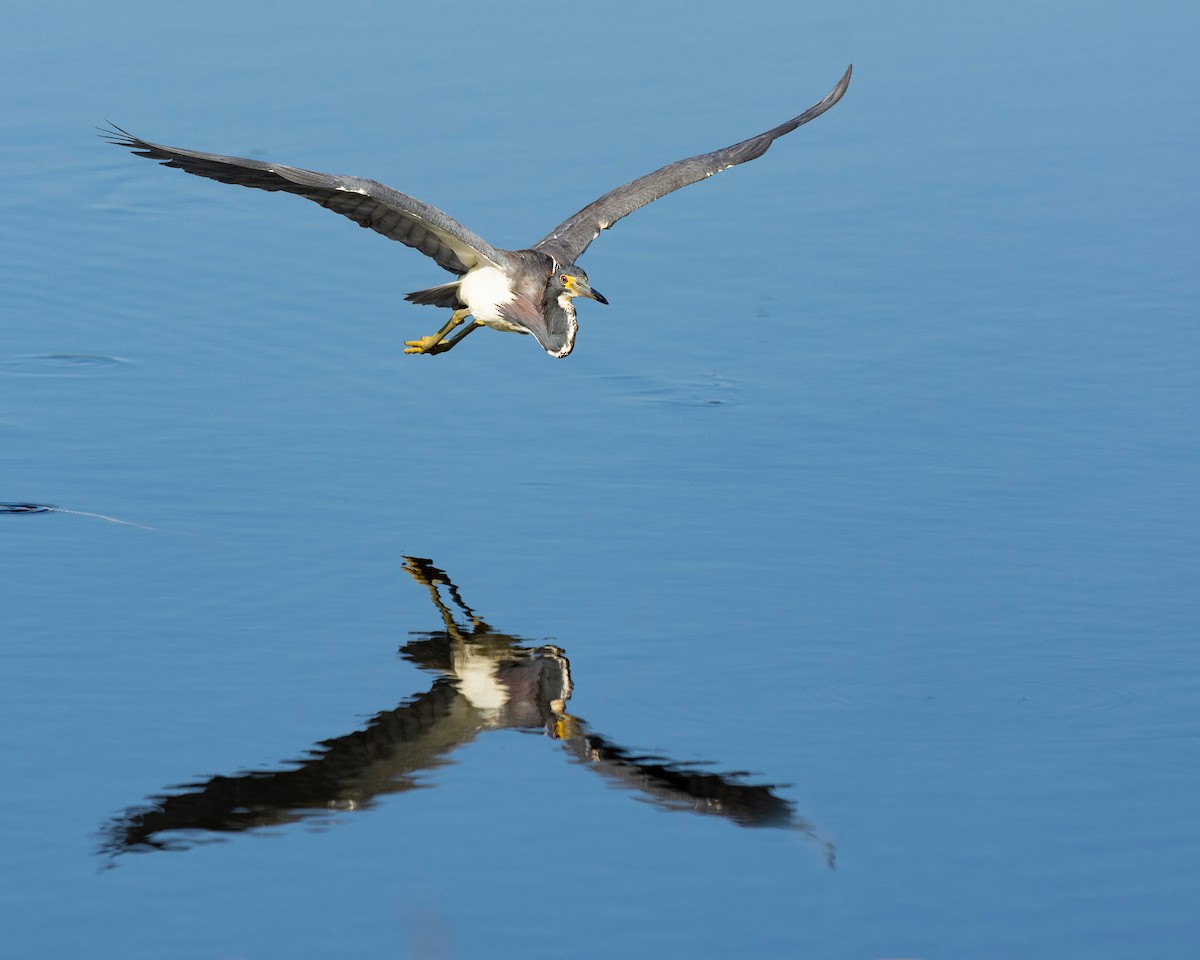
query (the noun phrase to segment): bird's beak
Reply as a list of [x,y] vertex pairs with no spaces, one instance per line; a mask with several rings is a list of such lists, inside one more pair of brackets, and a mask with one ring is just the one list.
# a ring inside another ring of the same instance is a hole
[[593,289],[588,281],[569,275],[564,275],[563,282],[567,295],[575,297],[586,297],[607,305],[609,301],[601,294]]

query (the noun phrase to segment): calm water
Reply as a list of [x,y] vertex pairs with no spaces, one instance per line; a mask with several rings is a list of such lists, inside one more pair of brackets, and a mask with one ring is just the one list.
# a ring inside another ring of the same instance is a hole
[[[1200,15],[1186,5],[1049,2],[982,12],[876,4],[570,8],[457,5],[436,10],[294,4],[287,17],[228,3],[192,10],[27,6],[7,13],[0,90],[7,133],[0,148],[0,501],[58,508],[0,513],[0,849],[4,954],[22,958],[521,957],[1195,957],[1200,946],[1198,527],[1197,257]],[[446,357],[404,357],[401,341],[435,330],[440,315],[399,299],[444,277],[433,263],[299,200],[195,180],[103,145],[92,129],[106,118],[157,141],[378,178],[440,206],[500,246],[524,246],[598,194],[657,165],[758,133],[820,99],[852,60],[856,76],[845,101],[756,161],[641,210],[598,241],[581,262],[612,305],[583,304],[575,355],[551,361],[530,339],[482,331]]]

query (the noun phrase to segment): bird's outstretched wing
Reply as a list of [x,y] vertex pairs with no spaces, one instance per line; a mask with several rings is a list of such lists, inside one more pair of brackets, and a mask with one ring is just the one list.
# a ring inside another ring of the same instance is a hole
[[762,134],[716,151],[675,162],[617,188],[594,201],[566,220],[536,244],[535,248],[553,256],[561,262],[574,262],[600,233],[634,211],[672,192],[736,165],[760,157],[775,139],[789,133],[823,113],[839,101],[849,85],[853,67],[849,67],[839,82],[824,99],[796,117]]
[[479,264],[504,265],[505,254],[438,209],[376,181],[356,177],[328,174],[271,163],[160,145],[141,139],[114,125],[103,133],[109,142],[188,173],[222,182],[271,191],[283,191],[305,197],[374,231],[422,252],[447,270],[460,275]]

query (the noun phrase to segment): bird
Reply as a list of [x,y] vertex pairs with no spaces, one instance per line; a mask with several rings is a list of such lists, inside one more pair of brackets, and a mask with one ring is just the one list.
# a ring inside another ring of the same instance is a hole
[[[614,189],[574,213],[529,248],[510,250],[494,246],[441,210],[379,182],[358,177],[329,174],[275,163],[161,145],[138,137],[110,122],[101,137],[140,156],[200,177],[261,190],[287,192],[309,199],[382,235],[420,251],[455,276],[455,280],[406,294],[407,302],[452,309],[451,317],[436,333],[405,342],[405,354],[435,355],[449,351],[479,326],[533,336],[549,356],[562,359],[572,353],[579,325],[573,301],[581,296],[605,305],[609,301],[592,286],[586,272],[576,262],[600,233],[630,213],[674,191],[761,156],[778,139],[826,112],[842,98],[851,79],[852,64],[831,91],[803,113],[761,134],[717,150],[671,163]],[[470,318],[467,327],[449,336]]]
[[404,660],[437,677],[430,688],[376,714],[352,732],[320,741],[281,769],[244,770],[172,788],[127,809],[102,829],[101,852],[111,859],[130,851],[183,850],[211,838],[372,807],[382,798],[436,785],[429,775],[449,762],[451,754],[491,730],[541,731],[575,763],[660,809],[721,817],[743,828],[789,828],[819,843],[832,868],[835,850],[772,784],[748,782],[750,774],[716,772],[705,763],[683,763],[625,748],[566,710],[576,683],[564,648],[498,631],[467,605],[453,580],[429,559],[405,555],[402,569],[427,590],[442,622],[441,630],[412,631],[399,652]]

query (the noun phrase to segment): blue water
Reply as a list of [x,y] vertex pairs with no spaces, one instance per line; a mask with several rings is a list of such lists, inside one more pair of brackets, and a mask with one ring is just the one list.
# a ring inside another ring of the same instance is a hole
[[[1185,5],[1050,2],[987,9],[850,5],[373,6],[25,7],[7,12],[0,92],[7,133],[0,148],[0,502],[57,507],[0,513],[0,920],[6,957],[385,957],[1192,957],[1200,946],[1200,829],[1198,421],[1199,13]],[[602,236],[580,261],[610,306],[584,302],[575,354],[555,362],[529,339],[482,330],[444,357],[405,357],[402,344],[442,322],[401,295],[446,277],[432,262],[300,200],[193,179],[104,145],[93,129],[106,118],[155,141],[376,178],[438,205],[499,246],[525,246],[599,193],[657,166],[764,130],[819,100],[852,61],[855,79],[842,103],[753,162],[655,203]],[[512,698],[502,711],[479,705],[479,677],[501,676]]]

